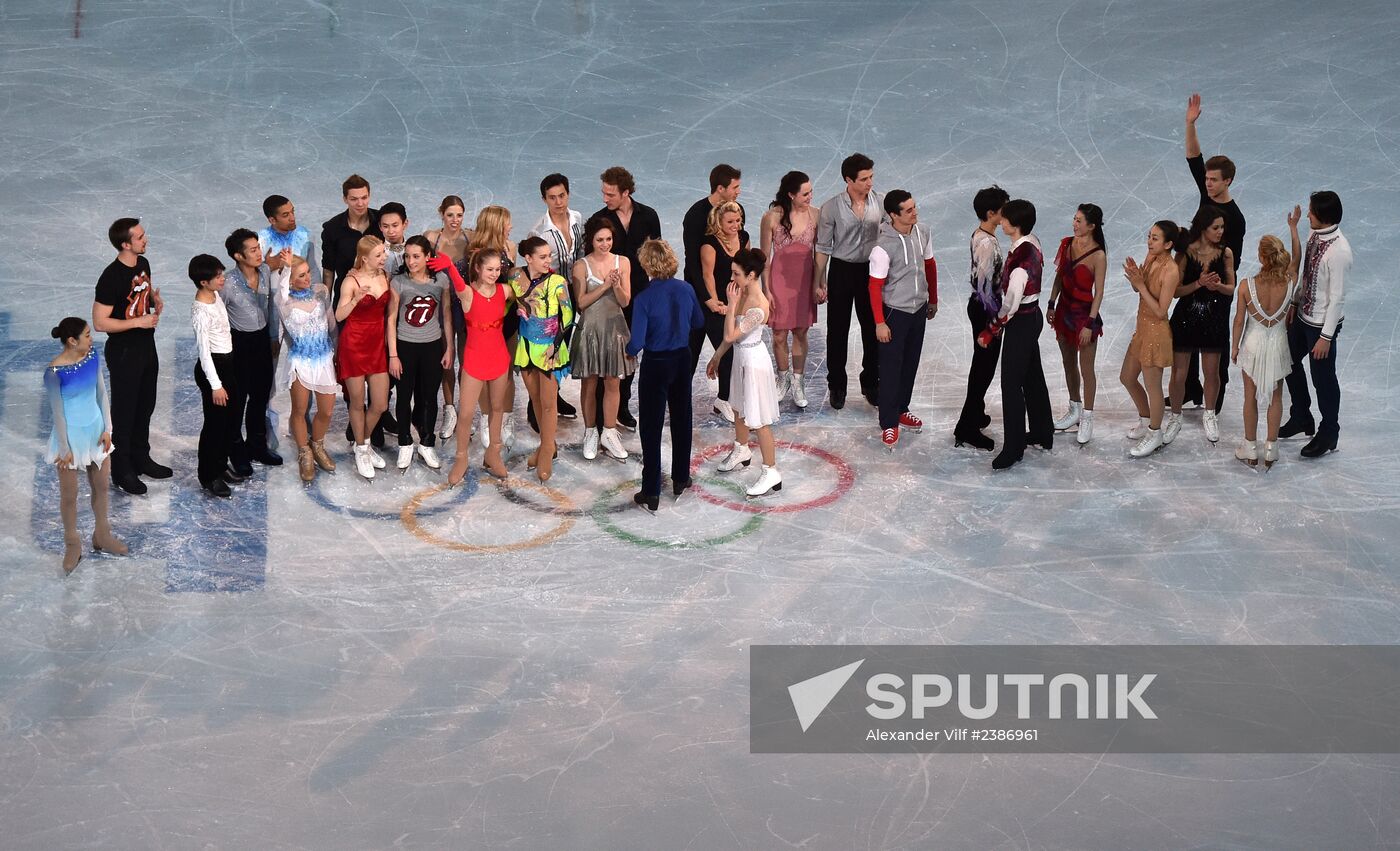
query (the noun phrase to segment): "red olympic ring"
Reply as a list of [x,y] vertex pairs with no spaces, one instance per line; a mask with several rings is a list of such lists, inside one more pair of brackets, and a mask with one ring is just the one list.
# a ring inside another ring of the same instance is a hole
[[845,461],[836,455],[815,446],[787,441],[775,441],[775,448],[796,451],[825,461],[837,470],[837,482],[834,488],[826,494],[807,501],[790,505],[767,506],[760,504],[735,501],[721,498],[705,491],[695,475],[705,461],[725,453],[732,447],[732,443],[719,444],[702,450],[694,456],[691,466],[693,484],[692,489],[700,499],[711,504],[747,513],[792,513],[805,511],[829,505],[844,496],[851,488],[855,479],[855,470]]

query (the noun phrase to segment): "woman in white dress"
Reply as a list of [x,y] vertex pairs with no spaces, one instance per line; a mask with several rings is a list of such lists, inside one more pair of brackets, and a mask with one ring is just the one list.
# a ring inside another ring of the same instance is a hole
[[1286,317],[1296,282],[1301,254],[1298,226],[1302,209],[1296,207],[1287,217],[1291,238],[1291,252],[1285,251],[1281,240],[1271,234],[1261,238],[1258,251],[1261,270],[1252,280],[1242,281],[1238,288],[1236,313],[1233,326],[1231,359],[1242,369],[1245,385],[1243,418],[1245,435],[1235,454],[1238,459],[1254,467],[1259,461],[1256,440],[1260,407],[1267,406],[1267,438],[1262,454],[1266,470],[1278,459],[1277,441],[1282,411],[1282,383],[1291,370]]
[[724,340],[707,365],[707,377],[716,378],[721,360],[732,346],[734,352],[729,397],[735,416],[735,441],[732,449],[718,467],[719,472],[728,472],[751,463],[752,453],[748,445],[751,430],[756,430],[763,464],[762,474],[746,489],[748,498],[760,497],[782,489],[782,478],[776,466],[775,447],[772,426],[779,419],[779,397],[773,365],[763,339],[763,331],[771,310],[770,303],[763,290],[761,275],[767,262],[764,253],[756,248],[744,248],[734,254],[725,315]]
[[[290,389],[292,405],[289,421],[289,429],[297,445],[299,473],[304,482],[313,481],[317,467],[333,473],[337,465],[324,448],[324,441],[339,392],[334,362],[335,347],[332,338],[335,326],[329,291],[323,284],[312,285],[309,266],[304,259],[292,257],[287,272],[277,274],[277,305],[286,344],[285,370],[279,382],[279,389]],[[308,433],[307,417],[313,393],[316,398],[316,412]]]

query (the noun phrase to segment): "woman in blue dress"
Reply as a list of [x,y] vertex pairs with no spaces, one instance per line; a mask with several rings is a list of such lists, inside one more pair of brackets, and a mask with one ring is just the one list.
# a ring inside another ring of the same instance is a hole
[[60,508],[64,529],[65,552],[63,562],[64,573],[71,573],[81,559],[83,552],[77,526],[78,471],[86,469],[91,489],[91,502],[96,522],[91,544],[95,550],[125,556],[128,547],[113,535],[108,517],[111,440],[111,419],[107,393],[87,322],[80,318],[67,317],[51,330],[51,336],[63,343],[63,350],[45,370],[44,381],[52,415],[53,427],[45,460],[57,466],[60,489]]

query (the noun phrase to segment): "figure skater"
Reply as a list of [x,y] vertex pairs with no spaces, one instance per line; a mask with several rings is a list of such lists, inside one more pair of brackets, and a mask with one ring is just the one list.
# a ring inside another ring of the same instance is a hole
[[[428,230],[422,235],[428,240],[436,254],[444,254],[461,270],[466,270],[466,249],[473,235],[473,231],[463,229],[465,206],[461,198],[455,195],[448,195],[442,199],[438,208],[442,227]],[[452,318],[456,348],[453,365],[444,369],[442,380],[442,403],[438,433],[440,438],[445,441],[454,435],[457,423],[455,396],[457,381],[457,367],[460,363],[465,339],[465,329],[461,310],[455,299],[455,290],[449,287],[451,305],[447,311]]]
[[807,175],[800,171],[790,171],[781,178],[774,200],[760,222],[760,247],[769,257],[769,266],[765,272],[767,289],[773,302],[773,313],[770,319],[780,402],[790,390],[794,404],[801,410],[809,406],[805,394],[805,370],[807,359],[809,330],[817,318],[817,304],[813,287],[818,209],[812,206],[813,188]]
[[43,378],[52,417],[52,431],[44,460],[57,466],[65,548],[62,565],[66,575],[76,567],[83,555],[77,527],[78,471],[86,470],[90,486],[95,527],[91,542],[93,549],[119,555],[128,554],[127,545],[115,537],[110,527],[109,514],[110,455],[113,451],[110,407],[99,360],[92,346],[91,331],[87,322],[77,317],[67,317],[51,330],[51,336],[62,342],[63,350],[48,365]]
[[235,375],[231,327],[221,293],[225,285],[224,267],[218,259],[208,254],[200,254],[192,258],[188,266],[188,276],[198,289],[190,307],[198,357],[194,376],[202,398],[203,421],[198,444],[198,479],[202,488],[212,495],[223,498],[231,497],[230,484],[242,482],[248,477],[231,467],[230,456],[239,427],[238,408],[228,403],[239,394]]
[[525,265],[524,273],[516,276],[511,283],[520,320],[514,363],[521,373],[539,424],[540,446],[527,458],[527,468],[535,469],[539,482],[547,481],[552,475],[552,460],[558,454],[556,445],[558,382],[570,374],[569,332],[574,320],[574,309],[569,296],[568,281],[550,269],[551,252],[548,243],[540,237],[527,237],[518,247]]
[[[512,379],[509,372],[511,360],[504,335],[503,328],[511,293],[507,285],[499,281],[504,266],[500,251],[486,249],[469,255],[467,264],[470,286],[463,278],[450,258],[440,254],[428,261],[428,268],[435,272],[445,272],[449,277],[464,315],[465,343],[458,397],[463,408],[458,418],[467,423],[472,422],[479,399],[488,394],[492,401],[491,411],[483,425],[489,436],[482,467],[495,478],[503,479],[508,475],[502,458],[503,444],[501,433],[508,389]],[[464,427],[456,430],[456,456],[448,477],[448,487],[455,487],[464,481],[468,469],[471,438],[470,430]]]
[[454,328],[449,312],[448,276],[430,272],[425,266],[432,251],[431,244],[422,235],[407,239],[404,251],[405,271],[392,278],[388,333],[390,374],[399,384],[397,406],[398,441],[399,449],[396,466],[403,471],[411,465],[414,454],[412,428],[418,431],[417,454],[430,469],[437,470],[442,465],[436,451],[437,396],[443,372],[452,368],[454,356]]
[[[314,268],[306,258],[292,255],[289,259],[288,275],[278,276],[277,311],[281,324],[287,355],[279,383],[279,390],[289,390],[292,405],[288,420],[289,430],[298,448],[298,470],[303,483],[313,481],[318,467],[325,472],[334,472],[337,466],[324,447],[338,393],[333,332],[335,325],[330,289],[324,282],[313,282]],[[316,402],[316,412],[308,427],[308,414],[313,394]]]
[[1038,342],[1044,323],[1039,304],[1039,294],[1042,283],[1043,257],[1038,239],[1031,233],[1036,221],[1035,206],[1025,199],[1014,199],[1002,207],[1000,227],[1011,241],[1011,248],[1002,271],[1001,284],[1002,305],[998,314],[978,338],[979,345],[987,346],[1006,328],[1001,360],[1004,434],[1002,451],[993,460],[993,469],[1006,469],[1021,461],[1027,444],[1035,444],[1048,451],[1053,443],[1053,424]]
[[981,430],[990,425],[991,419],[986,412],[985,396],[995,375],[1002,341],[996,336],[986,348],[977,344],[978,337],[998,315],[1001,305],[1000,285],[1003,257],[996,233],[1001,221],[1001,210],[1010,199],[1009,194],[999,186],[994,185],[978,190],[972,204],[980,222],[970,237],[970,280],[971,290],[967,310],[974,345],[969,368],[966,399],[954,431],[955,446],[968,445],[980,450],[991,451],[996,443]]
[[[620,403],[620,382],[634,373],[635,363],[627,356],[626,347],[631,335],[623,309],[630,303],[630,260],[612,251],[616,238],[615,226],[608,218],[596,217],[587,222],[581,238],[589,253],[572,265],[573,299],[580,316],[571,351],[571,373],[581,380],[581,402],[585,424],[583,455],[588,461],[597,458],[599,446],[614,460],[625,461],[628,455],[621,442],[617,420]],[[597,384],[603,384],[601,411],[597,397]],[[600,436],[596,427],[601,419],[603,428]]]
[[1165,403],[1161,387],[1163,372],[1173,361],[1172,333],[1168,318],[1168,311],[1180,277],[1179,270],[1170,253],[1184,235],[1174,223],[1165,220],[1155,223],[1149,231],[1147,255],[1141,267],[1130,255],[1124,262],[1124,273],[1139,298],[1136,329],[1127,349],[1120,373],[1120,380],[1135,404],[1139,417],[1139,424],[1127,433],[1127,437],[1138,442],[1129,451],[1133,457],[1145,457],[1163,446],[1162,422]]
[[1072,221],[1073,235],[1062,240],[1056,256],[1056,275],[1047,312],[1050,324],[1054,328],[1062,358],[1070,401],[1070,410],[1053,424],[1057,432],[1077,426],[1076,442],[1082,446],[1092,440],[1093,414],[1096,391],[1095,365],[1097,340],[1103,333],[1103,323],[1100,315],[1107,264],[1102,210],[1095,204],[1081,204]]
[[782,478],[776,464],[773,424],[779,420],[779,400],[773,366],[762,337],[771,307],[762,285],[762,275],[767,259],[760,249],[742,248],[734,254],[724,316],[724,340],[707,365],[706,376],[715,379],[727,350],[735,349],[729,396],[734,411],[735,441],[730,452],[717,468],[722,473],[751,464],[752,453],[748,445],[751,429],[757,432],[763,466],[761,474],[746,490],[747,498],[756,498],[782,490]]
[[1226,216],[1219,208],[1207,205],[1198,210],[1184,239],[1186,246],[1177,256],[1181,282],[1176,289],[1177,302],[1171,317],[1172,340],[1175,351],[1171,382],[1171,411],[1166,421],[1163,433],[1163,444],[1170,444],[1181,430],[1181,411],[1186,393],[1192,355],[1199,352],[1204,387],[1203,427],[1207,439],[1213,443],[1219,440],[1217,401],[1221,389],[1219,361],[1230,343],[1230,305],[1235,289],[1235,264],[1232,250],[1223,242],[1226,229]]
[[1236,458],[1254,467],[1259,459],[1256,441],[1260,406],[1267,406],[1267,437],[1262,458],[1267,471],[1278,458],[1277,444],[1282,413],[1282,383],[1291,369],[1287,331],[1286,313],[1291,303],[1301,255],[1298,227],[1302,214],[1297,206],[1286,218],[1290,232],[1292,253],[1285,251],[1281,240],[1271,234],[1261,238],[1258,250],[1260,270],[1253,279],[1241,280],[1238,287],[1237,306],[1232,332],[1231,361],[1239,365],[1244,376],[1245,394],[1243,415],[1245,437],[1235,452]]
[[[357,245],[357,258],[342,285],[335,314],[336,322],[345,322],[338,341],[337,356],[337,375],[346,388],[357,472],[366,479],[374,479],[376,469],[383,469],[386,463],[370,444],[371,433],[387,407],[389,386],[386,338],[386,324],[390,293],[389,281],[384,272],[383,241],[373,236],[362,236]],[[369,406],[364,405],[368,390]]]

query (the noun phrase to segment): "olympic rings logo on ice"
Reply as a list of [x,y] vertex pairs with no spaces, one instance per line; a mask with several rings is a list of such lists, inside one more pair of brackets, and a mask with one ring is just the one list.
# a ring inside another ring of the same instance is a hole
[[[640,486],[641,480],[635,479],[620,483],[604,491],[590,509],[590,514],[602,529],[619,540],[642,547],[664,549],[701,549],[727,544],[753,533],[762,525],[763,518],[762,514],[753,514],[738,530],[698,541],[668,541],[643,536],[624,530],[611,520],[610,514],[618,513],[615,507],[609,508],[610,500],[623,491]],[[726,488],[742,496],[745,489],[735,481],[706,477],[702,481]],[[620,507],[636,510],[630,499]]]
[[[574,526],[575,520],[565,514],[556,527],[522,541],[499,544],[475,544],[443,538],[424,527],[420,521],[420,507],[427,498],[446,489],[444,484],[429,487],[414,495],[404,507],[400,515],[400,519],[408,531],[423,541],[446,549],[477,554],[517,552],[541,546],[563,537]],[[517,479],[518,484],[543,494],[555,502],[557,506],[566,511],[573,509],[573,504],[566,495],[556,489]]]
[[[317,475],[306,487],[306,493],[309,498],[326,510],[356,519],[394,521],[399,521],[403,509],[380,511],[352,507],[335,502],[323,491],[321,484],[325,477]],[[424,511],[422,516],[428,516],[445,513],[474,496],[479,488],[479,483],[474,475],[469,475],[452,499]]]
[[[739,511],[757,514],[797,513],[829,505],[844,496],[854,484],[855,470],[844,460],[832,453],[814,446],[787,441],[775,441],[775,447],[806,454],[824,461],[836,469],[837,481],[831,490],[821,496],[803,502],[786,505],[776,505],[728,500],[717,497],[695,486],[695,490],[701,499],[712,504]],[[705,461],[727,452],[732,445],[727,443],[708,447],[695,456],[691,465],[692,477],[697,473]]]
[[[503,498],[514,506],[558,518],[559,522],[548,530],[521,541],[496,544],[479,544],[446,538],[422,521],[451,512],[478,493],[482,482],[476,471],[470,471],[462,486],[440,503],[428,504],[432,497],[447,490],[443,484],[430,486],[414,494],[400,511],[380,511],[343,506],[331,500],[321,488],[319,477],[306,491],[312,500],[326,509],[352,518],[401,522],[412,535],[427,543],[450,550],[480,554],[515,552],[536,548],[564,537],[580,518],[590,517],[605,533],[621,541],[645,548],[692,549],[720,546],[749,535],[762,526],[763,515],[802,512],[832,504],[843,497],[854,485],[855,471],[844,459],[823,449],[806,444],[778,440],[778,449],[804,454],[825,462],[835,470],[836,482],[828,491],[814,498],[787,505],[743,500],[743,487],[734,480],[699,474],[705,462],[728,451],[729,443],[706,447],[694,455],[691,464],[694,494],[704,502],[751,516],[741,526],[731,531],[697,540],[655,538],[625,529],[615,518],[636,511],[631,500],[617,501],[616,496],[639,485],[637,478],[606,487],[587,507],[579,507],[562,491],[515,476],[493,482]],[[716,494],[713,489],[731,490],[733,499]],[[544,499],[530,498],[532,493]]]

